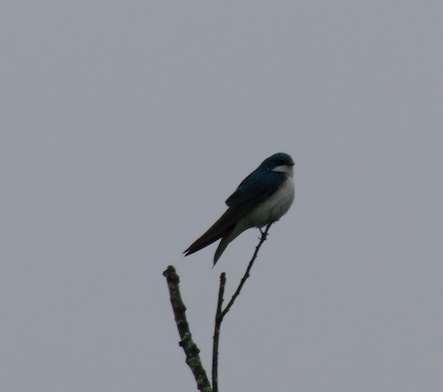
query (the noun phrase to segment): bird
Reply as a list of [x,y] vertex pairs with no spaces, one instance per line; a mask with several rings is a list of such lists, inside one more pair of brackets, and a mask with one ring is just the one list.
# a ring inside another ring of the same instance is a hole
[[293,202],[295,193],[294,189],[293,174],[294,161],[289,154],[279,152],[264,160],[259,167],[244,179],[232,195],[225,201],[228,208],[215,224],[183,252],[186,257],[204,248],[221,239],[214,256],[213,267],[217,263],[229,243],[247,229],[255,227],[260,229],[277,221],[288,211]]

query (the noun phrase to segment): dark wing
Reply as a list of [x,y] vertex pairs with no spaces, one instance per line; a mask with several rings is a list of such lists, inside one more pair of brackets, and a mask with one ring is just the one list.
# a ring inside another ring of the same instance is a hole
[[226,200],[226,204],[230,207],[233,207],[245,205],[252,203],[252,209],[259,204],[268,198],[278,190],[285,181],[285,174],[280,172],[276,172],[265,170],[259,168],[253,172],[246,178],[242,182],[234,193]]
[[285,180],[285,175],[281,173],[267,171],[265,172],[256,170],[243,181],[236,190],[225,202],[230,207],[213,226],[204,234],[198,239],[184,252],[186,256],[198,251],[223,237],[231,231],[239,220],[248,214],[255,208],[278,190]]

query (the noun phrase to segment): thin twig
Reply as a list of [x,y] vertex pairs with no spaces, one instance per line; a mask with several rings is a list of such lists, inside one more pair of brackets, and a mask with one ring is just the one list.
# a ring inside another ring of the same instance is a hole
[[212,374],[212,382],[213,392],[218,392],[218,351],[220,331],[220,327],[222,320],[220,316],[222,312],[222,307],[224,291],[226,280],[226,274],[223,272],[220,277],[220,284],[218,300],[216,313],[215,320],[215,324],[213,340],[213,351]]
[[223,297],[226,280],[225,272],[220,275],[220,284],[215,323],[213,342],[213,355],[212,378],[213,392],[218,392],[218,351],[220,330],[223,319],[234,303],[240,292],[245,282],[249,276],[250,271],[254,262],[257,257],[260,247],[266,239],[271,223],[265,228],[267,229],[263,232],[260,227],[261,236],[260,241],[256,248],[252,258],[242,279],[238,287],[227,306],[222,310]]
[[225,309],[222,311],[221,316],[222,319],[230,309],[238,296],[245,282],[249,276],[250,271],[257,256],[260,248],[266,239],[270,226],[271,228],[272,222],[271,224],[267,225],[266,230],[263,232],[260,228],[261,236],[260,241],[256,248],[252,258],[242,279],[238,287]]
[[202,392],[213,392],[205,371],[202,365],[199,355],[200,351],[195,343],[193,342],[192,337],[186,317],[186,308],[182,300],[179,288],[179,278],[173,266],[168,266],[168,268],[162,273],[167,279],[168,286],[170,294],[170,298],[175,317],[175,319],[181,340],[179,343],[185,352],[186,356],[186,362],[190,368],[196,380],[198,389]]

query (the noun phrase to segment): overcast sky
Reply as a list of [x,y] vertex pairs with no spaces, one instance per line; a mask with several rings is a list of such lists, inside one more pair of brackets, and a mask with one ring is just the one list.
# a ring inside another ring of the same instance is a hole
[[0,383],[1,391],[96,392],[197,391],[193,376],[185,363],[162,272],[172,263],[177,269],[192,331],[206,369],[210,370],[213,324],[220,272],[227,272],[226,297],[233,294],[257,243],[258,230],[250,230],[231,243],[214,269],[211,263],[216,244],[184,259],[181,253],[226,211],[224,202],[243,179],[267,157],[282,150],[295,159],[296,198],[292,209],[272,228],[240,297],[222,325],[219,365],[220,391],[387,392],[443,391],[443,22],[443,1],[218,1],[16,1],[0,5],[1,72],[0,161],[1,182]]

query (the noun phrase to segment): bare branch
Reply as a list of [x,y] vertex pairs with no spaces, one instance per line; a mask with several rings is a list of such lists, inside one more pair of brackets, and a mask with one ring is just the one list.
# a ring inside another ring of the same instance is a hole
[[223,272],[220,277],[220,284],[218,300],[215,320],[215,324],[213,342],[212,382],[213,388],[213,392],[218,392],[218,351],[220,330],[223,319],[234,303],[236,298],[238,297],[245,282],[249,276],[250,271],[254,262],[257,257],[260,247],[266,239],[271,223],[265,228],[267,229],[263,232],[260,227],[261,236],[260,241],[256,248],[252,258],[242,279],[237,289],[233,295],[230,301],[224,310],[222,310],[223,297],[226,280],[226,276]]
[[186,317],[186,308],[182,300],[179,288],[179,278],[173,266],[168,266],[168,267],[163,274],[167,279],[171,302],[178,330],[181,340],[179,343],[186,355],[186,362],[194,375],[198,389],[202,392],[213,392],[205,371],[202,365],[199,355],[200,351],[195,343],[193,342],[192,337]]
[[271,224],[270,223],[263,232],[260,227],[261,236],[260,240],[250,261],[246,271],[238,287],[227,306],[222,310],[223,299],[226,280],[226,276],[223,272],[220,277],[220,284],[216,314],[213,341],[213,350],[212,373],[213,389],[212,389],[205,371],[202,365],[199,355],[200,351],[192,339],[192,337],[186,317],[186,308],[182,300],[179,288],[179,278],[174,267],[169,265],[163,274],[167,279],[171,302],[174,313],[177,326],[181,340],[179,343],[185,352],[186,356],[186,362],[194,375],[198,389],[202,392],[218,392],[218,350],[221,324],[225,316],[229,311],[240,293],[242,288],[245,283],[262,244],[266,240]]
[[226,314],[230,309],[238,296],[245,282],[249,276],[250,271],[257,256],[260,248],[266,239],[269,230],[272,224],[272,223],[266,226],[266,230],[263,232],[260,228],[261,236],[260,241],[256,248],[252,258],[242,279],[237,289],[233,295],[230,301],[226,307],[222,312],[220,316],[222,320]]
[[218,392],[218,352],[220,329],[222,319],[221,315],[222,311],[222,307],[224,291],[226,280],[226,274],[223,272],[220,277],[220,285],[219,292],[218,301],[215,319],[215,324],[213,340],[213,351],[212,374],[212,380],[213,392]]

